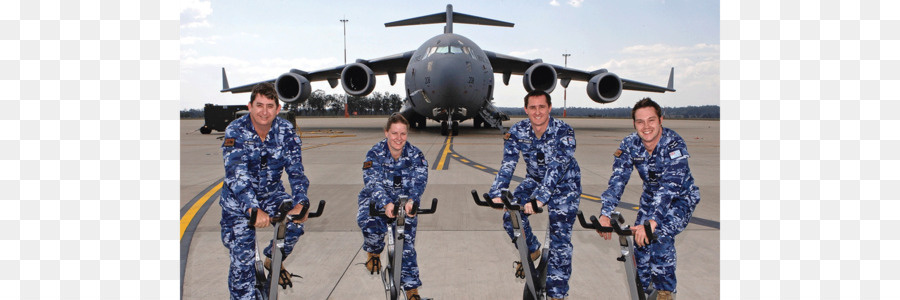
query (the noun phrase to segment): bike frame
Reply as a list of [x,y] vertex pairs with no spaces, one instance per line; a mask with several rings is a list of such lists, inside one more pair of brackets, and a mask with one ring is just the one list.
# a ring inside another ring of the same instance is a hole
[[[391,300],[399,300],[402,296],[405,300],[405,294],[401,293],[402,287],[401,276],[403,249],[404,242],[406,238],[405,225],[405,221],[408,216],[405,207],[409,199],[407,195],[401,195],[394,207],[394,214],[395,218],[388,218],[385,212],[377,210],[374,202],[370,202],[369,211],[369,215],[373,217],[383,217],[389,219],[386,236],[387,240],[386,247],[388,251],[388,262],[381,273],[382,280],[385,288],[386,299]],[[438,199],[433,197],[430,209],[419,209],[419,203],[414,203],[410,212],[414,215],[425,214],[433,214],[436,210]]]
[[[623,262],[625,267],[625,279],[629,286],[630,299],[635,300],[641,300],[656,299],[656,292],[652,285],[647,289],[648,293],[645,293],[636,271],[636,264],[634,256],[634,246],[633,235],[629,225],[623,225],[625,221],[620,212],[614,211],[611,215],[611,227],[603,227],[595,216],[590,216],[591,224],[586,222],[582,211],[578,210],[577,215],[578,219],[582,227],[590,229],[594,229],[600,232],[614,232],[619,236],[620,254],[617,260]],[[651,244],[657,240],[657,236],[653,233],[649,221],[645,221],[643,225]]]
[[[514,242],[519,253],[525,274],[526,284],[523,298],[527,300],[540,300],[545,298],[546,290],[546,267],[548,254],[547,251],[542,251],[541,263],[538,268],[535,268],[533,261],[531,261],[524,230],[522,222],[525,207],[513,204],[510,200],[511,194],[506,188],[501,191],[501,198],[502,204],[494,203],[487,193],[483,194],[484,201],[480,200],[476,190],[471,191],[475,203],[480,206],[488,206],[494,208],[505,208],[510,212],[511,224],[513,228]],[[532,198],[530,202],[535,213],[540,213],[544,210],[538,207],[536,198]]]
[[[271,219],[271,224],[275,227],[274,234],[272,241],[272,258],[271,270],[268,276],[265,276],[264,266],[261,258],[259,246],[255,242],[255,264],[257,279],[255,287],[257,289],[259,298],[266,300],[275,300],[278,296],[278,291],[277,287],[273,288],[272,284],[277,284],[281,271],[282,262],[284,258],[283,251],[285,244],[285,239],[287,222],[291,222],[302,219],[308,212],[309,205],[304,206],[299,214],[295,215],[286,215],[293,205],[291,199],[285,199],[280,205],[275,215]],[[324,210],[325,200],[320,200],[318,207],[316,212],[310,212],[307,218],[315,218],[320,216]],[[249,222],[251,229],[256,222],[257,214],[257,210],[252,210]],[[260,279],[264,280],[263,284]]]

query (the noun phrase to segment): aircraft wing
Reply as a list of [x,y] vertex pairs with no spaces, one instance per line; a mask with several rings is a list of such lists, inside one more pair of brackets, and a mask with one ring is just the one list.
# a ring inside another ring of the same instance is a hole
[[[365,65],[371,69],[375,75],[382,75],[389,74],[404,73],[410,59],[414,51],[405,52],[369,60],[358,59],[355,63],[360,63]],[[296,69],[291,69],[289,73],[294,73],[303,76],[311,82],[318,81],[327,80],[332,87],[336,87],[341,77],[341,73],[348,64],[338,66],[331,68],[308,72]],[[274,83],[277,79],[271,79],[235,87],[229,87],[224,67],[222,71],[223,83],[223,89],[219,92],[226,93],[224,92],[239,93],[250,92],[255,85],[262,83]]]
[[[490,51],[485,51],[495,72],[504,74],[504,84],[508,84],[508,74],[523,75],[528,68],[535,64],[543,63],[541,59],[530,60],[497,53]],[[564,86],[567,86],[569,81],[573,80],[582,81],[588,81],[596,75],[609,72],[605,69],[601,69],[590,72],[572,68],[551,64],[547,64],[555,69],[557,73],[557,78],[562,81]],[[649,92],[657,92],[659,93],[676,91],[672,87],[672,76],[674,72],[674,67],[670,73],[669,82],[669,87],[664,87],[640,82],[624,78],[620,78],[622,82],[622,89]]]

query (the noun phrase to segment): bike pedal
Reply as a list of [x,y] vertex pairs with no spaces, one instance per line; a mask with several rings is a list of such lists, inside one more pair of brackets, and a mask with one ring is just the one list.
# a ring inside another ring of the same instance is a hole
[[521,262],[522,261],[515,261],[514,260],[513,265],[516,270],[515,273],[515,277],[521,279],[525,279],[524,268]]

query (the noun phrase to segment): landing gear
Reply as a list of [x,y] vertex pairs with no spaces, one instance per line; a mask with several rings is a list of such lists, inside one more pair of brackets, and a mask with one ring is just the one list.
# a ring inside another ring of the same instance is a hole
[[459,122],[457,121],[453,121],[451,127],[451,132],[453,136],[458,136],[459,132]]
[[446,121],[441,121],[441,135],[443,136],[447,136],[452,134],[452,136],[458,136],[459,132],[459,122],[457,121],[452,121],[450,124]]
[[441,121],[441,135],[443,136],[447,136],[449,132],[448,123],[447,121]]

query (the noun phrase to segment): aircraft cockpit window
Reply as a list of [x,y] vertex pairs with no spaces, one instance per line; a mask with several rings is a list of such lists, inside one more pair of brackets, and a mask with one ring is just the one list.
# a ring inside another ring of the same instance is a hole
[[458,54],[463,53],[468,54],[472,56],[471,52],[468,47],[446,46],[440,46],[436,47],[429,47],[424,56],[423,59],[436,54]]

